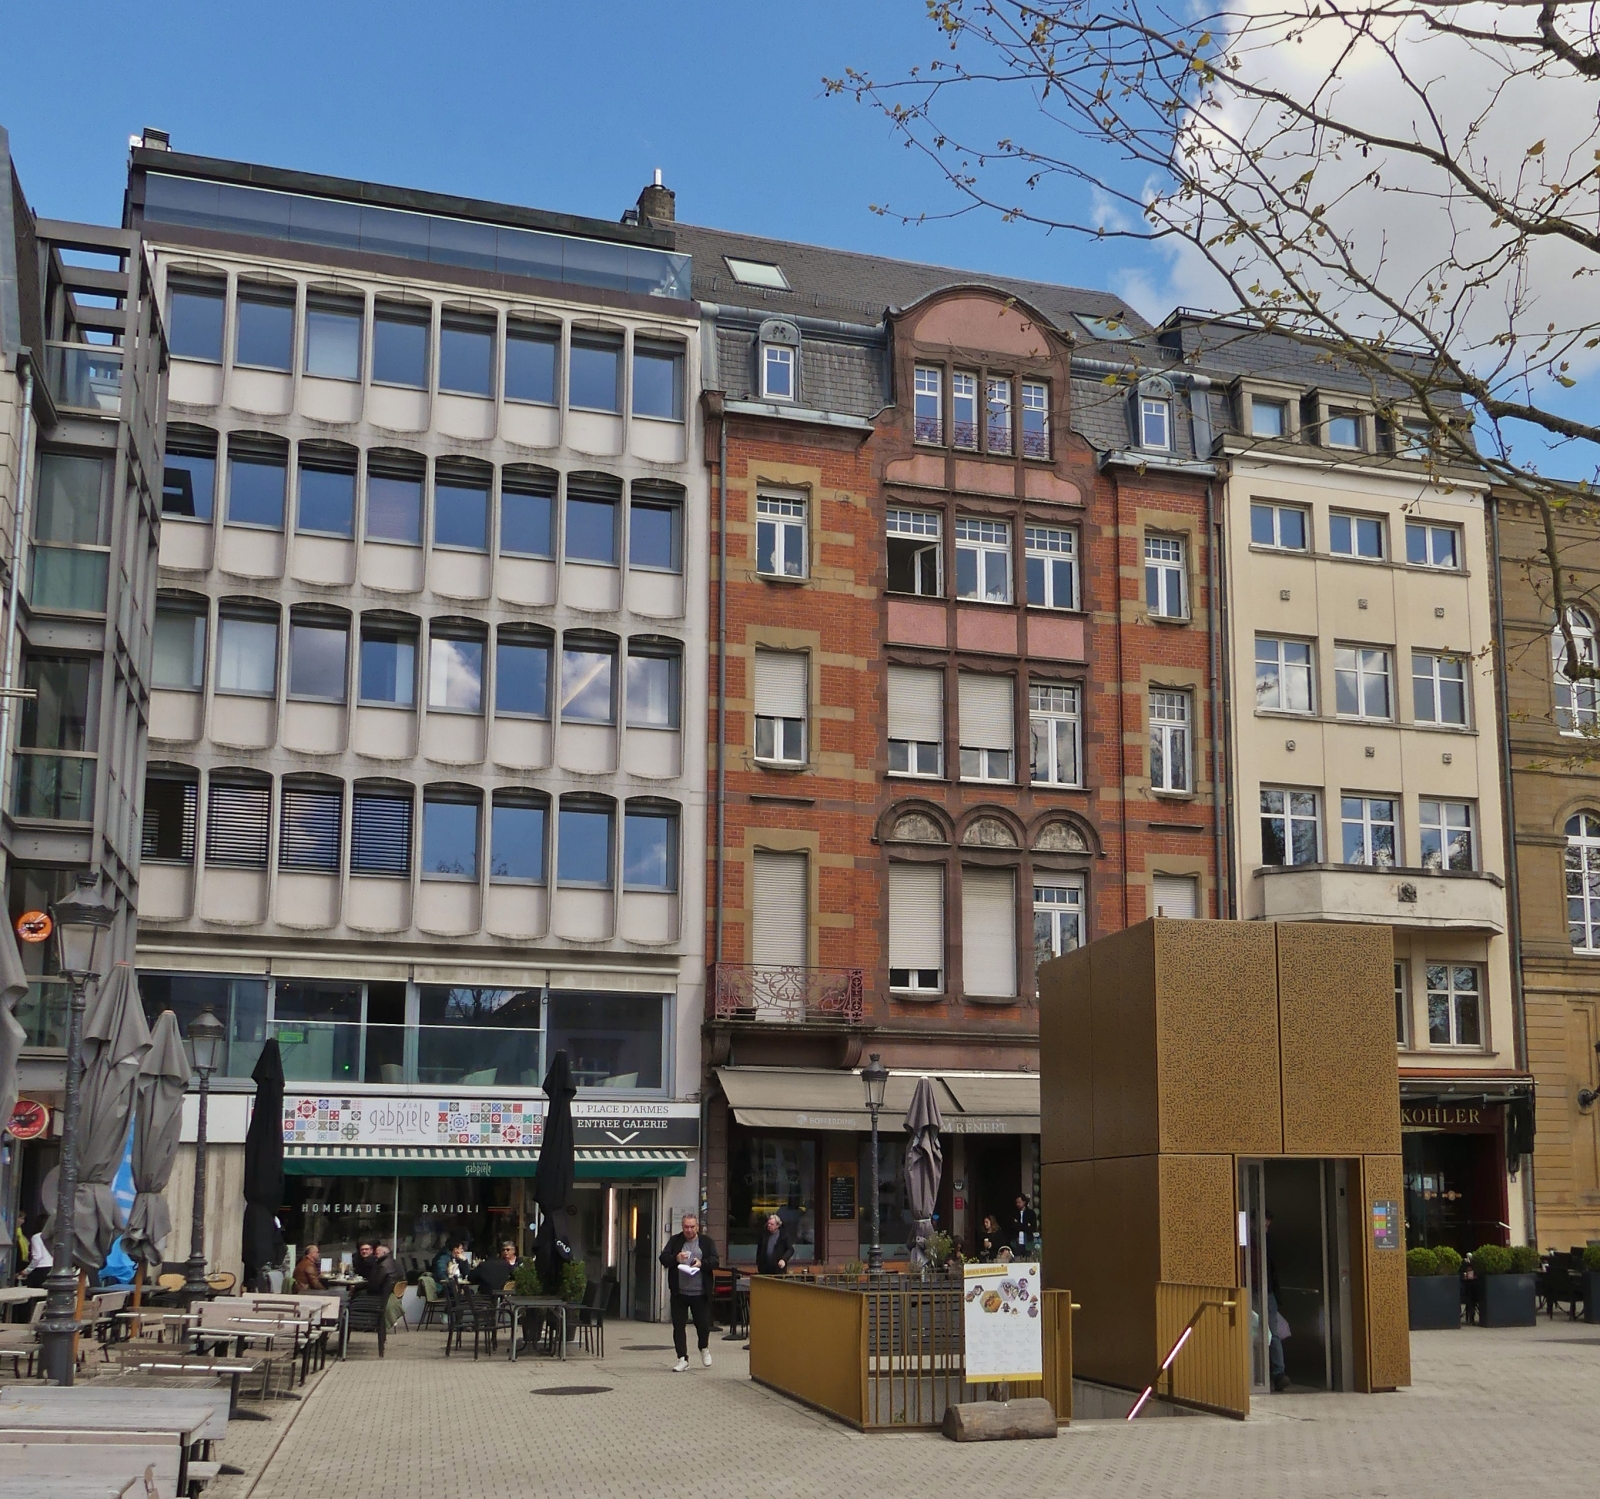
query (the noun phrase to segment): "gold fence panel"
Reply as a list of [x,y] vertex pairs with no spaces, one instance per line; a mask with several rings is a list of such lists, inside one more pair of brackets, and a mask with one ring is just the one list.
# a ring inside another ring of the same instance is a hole
[[[1249,1414],[1250,1378],[1248,1292],[1238,1288],[1161,1283],[1156,1286],[1156,1346],[1153,1352],[1153,1365],[1159,1365],[1203,1303],[1219,1303],[1204,1310],[1168,1374],[1161,1379],[1155,1393],[1204,1409],[1242,1418]],[[1225,1309],[1219,1304],[1232,1302],[1232,1309]]]
[[866,1427],[867,1318],[865,1294],[771,1276],[755,1276],[751,1282],[750,1327],[750,1373],[753,1380],[833,1415],[860,1429]]
[[1041,1299],[1043,1358],[1043,1379],[1038,1381],[1012,1381],[1009,1393],[1012,1399],[1043,1398],[1050,1401],[1059,1423],[1070,1423],[1072,1416],[1072,1303],[1070,1290],[1044,1290]]

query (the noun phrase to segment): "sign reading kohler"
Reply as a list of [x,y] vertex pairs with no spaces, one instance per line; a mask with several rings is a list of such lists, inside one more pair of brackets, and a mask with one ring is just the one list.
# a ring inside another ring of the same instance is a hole
[[[401,1097],[378,1095],[290,1095],[285,1096],[283,1124],[285,1145],[351,1145],[488,1148],[537,1146],[542,1140],[546,1102],[541,1099],[501,1099],[485,1097]],[[576,1145],[591,1149],[695,1146],[698,1142],[698,1107],[689,1101],[630,1100],[576,1100],[572,1106]]]

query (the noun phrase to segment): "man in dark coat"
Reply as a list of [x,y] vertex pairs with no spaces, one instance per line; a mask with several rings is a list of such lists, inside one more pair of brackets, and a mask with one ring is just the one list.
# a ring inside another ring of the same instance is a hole
[[1014,1253],[1020,1257],[1025,1257],[1037,1232],[1038,1221],[1037,1216],[1025,1195],[1019,1193],[1016,1198],[1016,1211],[1012,1229],[1011,1241]]
[[756,1243],[756,1265],[758,1275],[785,1275],[792,1252],[792,1245],[784,1233],[779,1215],[772,1214],[767,1217],[765,1228]]
[[670,1238],[659,1256],[659,1261],[668,1273],[674,1341],[677,1358],[675,1373],[689,1369],[687,1351],[687,1320],[693,1316],[702,1365],[710,1368],[712,1361],[709,1350],[712,1277],[719,1264],[714,1242],[700,1231],[697,1215],[687,1212],[681,1219],[682,1230]]
[[511,1281],[517,1265],[517,1257],[514,1245],[509,1242],[502,1244],[499,1256],[485,1261],[472,1271],[470,1279],[484,1290],[492,1294],[500,1294]]

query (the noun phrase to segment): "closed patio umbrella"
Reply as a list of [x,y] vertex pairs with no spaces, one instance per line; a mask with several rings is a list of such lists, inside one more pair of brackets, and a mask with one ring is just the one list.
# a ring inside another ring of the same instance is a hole
[[15,1005],[28,993],[29,982],[21,962],[14,934],[8,929],[0,937],[0,1132],[5,1129],[11,1118],[19,1091],[18,1062],[21,1050],[26,1041],[26,1032],[14,1014]]
[[245,1207],[241,1250],[246,1288],[253,1288],[264,1270],[281,1262],[284,1244],[277,1220],[284,1194],[283,1115],[284,1076],[278,1040],[273,1037],[266,1042],[251,1073],[257,1088],[245,1145],[243,1192]]
[[139,1075],[135,1096],[132,1171],[136,1195],[123,1237],[123,1249],[134,1259],[142,1258],[154,1270],[163,1263],[163,1246],[171,1228],[170,1210],[164,1195],[172,1171],[180,1137],[183,1099],[190,1071],[189,1060],[183,1047],[175,1014],[167,1009],[158,1017]]
[[911,1259],[914,1267],[920,1269],[926,1262],[925,1246],[932,1233],[932,1223],[942,1171],[942,1147],[939,1134],[942,1120],[931,1080],[925,1076],[919,1080],[904,1122],[909,1135],[904,1161],[908,1209],[914,1221]]
[[542,1283],[553,1290],[558,1286],[562,1265],[571,1258],[571,1248],[559,1231],[556,1214],[564,1212],[572,1196],[575,1174],[575,1147],[571,1105],[575,1092],[566,1051],[556,1051],[542,1085],[548,1102],[533,1190],[534,1200],[542,1212],[534,1249],[535,1260]]

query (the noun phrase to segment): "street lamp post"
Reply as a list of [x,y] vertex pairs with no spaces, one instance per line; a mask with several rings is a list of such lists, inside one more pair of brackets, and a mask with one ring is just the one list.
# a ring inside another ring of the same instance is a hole
[[100,898],[97,875],[82,875],[75,893],[50,907],[57,945],[58,968],[70,987],[64,1105],[55,1220],[54,1264],[46,1282],[47,1297],[39,1331],[45,1377],[60,1385],[72,1385],[74,1371],[73,1344],[80,1327],[77,1317],[77,1272],[75,1252],[75,1204],[78,1168],[77,1138],[81,1090],[83,1024],[88,986],[100,977],[105,936],[115,919],[115,911]]
[[874,1052],[860,1074],[866,1091],[866,1101],[871,1120],[871,1143],[869,1177],[871,1238],[869,1247],[868,1270],[874,1273],[881,1272],[883,1264],[880,1236],[879,1112],[883,1105],[890,1072]]
[[186,1280],[183,1295],[189,1305],[210,1295],[205,1273],[206,1260],[204,1234],[209,1078],[218,1066],[225,1029],[209,1007],[190,1022],[188,1029],[193,1067],[199,1078],[198,1110],[191,1231],[191,1251],[186,1264]]

